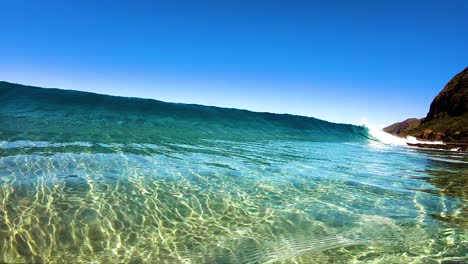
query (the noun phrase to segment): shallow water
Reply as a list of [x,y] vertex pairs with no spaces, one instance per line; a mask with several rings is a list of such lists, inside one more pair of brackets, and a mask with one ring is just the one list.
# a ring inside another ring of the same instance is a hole
[[366,128],[331,123],[311,118],[189,105],[171,104],[156,101],[114,97],[85,93],[24,87],[0,82],[0,263],[276,263],[460,263],[468,260],[468,155],[464,153],[424,150],[382,144],[367,134]]
[[0,147],[0,198],[1,202],[0,225],[1,262],[70,262],[74,261],[188,263],[268,263],[278,261],[297,263],[350,262],[355,261],[376,263],[441,260],[467,260],[467,211],[466,202],[468,157],[465,153],[426,151],[389,146],[378,143],[320,143],[285,141],[247,142],[209,141],[196,145],[167,144],[163,145],[99,145],[82,142],[57,143],[29,142],[1,142]]

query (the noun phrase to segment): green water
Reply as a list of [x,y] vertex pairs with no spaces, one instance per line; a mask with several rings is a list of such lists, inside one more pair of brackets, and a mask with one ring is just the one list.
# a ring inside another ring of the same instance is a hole
[[468,155],[455,152],[420,150],[382,144],[371,137],[364,127],[335,124],[311,118],[190,105],[172,104],[157,101],[114,97],[69,91],[43,89],[0,83],[0,262],[15,263],[266,263],[458,263],[468,260]]

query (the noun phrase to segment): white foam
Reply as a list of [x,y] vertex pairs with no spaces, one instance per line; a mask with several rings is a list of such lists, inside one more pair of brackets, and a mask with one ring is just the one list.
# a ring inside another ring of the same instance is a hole
[[361,122],[363,126],[364,126],[369,129],[369,134],[373,137],[379,140],[381,143],[393,145],[399,145],[401,146],[406,145],[407,142],[406,139],[392,135],[383,131],[383,126],[378,126],[369,124],[369,123],[364,117]]
[[411,143],[416,144],[414,143],[431,144],[436,144],[434,145],[440,144],[438,145],[445,144],[441,141],[423,141],[419,140],[414,137],[410,136],[407,136],[406,139],[407,143]]
[[377,126],[369,124],[364,118],[362,122],[364,124],[363,125],[369,129],[369,132],[371,136],[377,139],[382,143],[392,145],[407,146],[407,143],[416,144],[418,143],[423,144],[445,144],[441,141],[423,141],[419,140],[412,136],[408,136],[405,138],[399,137],[388,133],[382,130],[384,126]]
[[407,139],[395,136],[388,133],[387,133],[381,129],[376,128],[368,127],[369,131],[370,134],[381,142],[385,144],[395,145],[406,146],[407,140]]

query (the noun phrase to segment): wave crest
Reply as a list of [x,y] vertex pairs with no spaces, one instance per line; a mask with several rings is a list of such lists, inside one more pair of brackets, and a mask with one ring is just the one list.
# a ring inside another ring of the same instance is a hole
[[333,123],[310,117],[282,114],[276,114],[198,105],[171,103],[148,99],[118,97],[84,92],[54,89],[47,89],[0,82],[0,140],[12,141],[29,140],[36,141],[110,143],[151,143],[163,140],[175,141],[174,140],[191,141],[200,139],[233,140],[249,141],[256,140],[299,140],[323,142],[345,142],[368,141],[368,130],[361,126]]

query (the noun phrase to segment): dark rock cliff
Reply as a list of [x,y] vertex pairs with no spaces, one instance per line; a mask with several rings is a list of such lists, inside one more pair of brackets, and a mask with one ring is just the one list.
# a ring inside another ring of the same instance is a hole
[[430,106],[430,109],[426,117],[422,120],[413,118],[408,119],[402,122],[396,123],[385,128],[384,131],[399,136],[414,136],[419,139],[428,140],[440,140],[446,142],[468,142],[468,66],[448,82],[444,88],[434,99]]
[[452,117],[460,116],[468,112],[468,67],[458,74],[451,80],[447,84],[444,88],[434,99],[430,106],[430,110],[425,119],[428,121],[439,118]]

